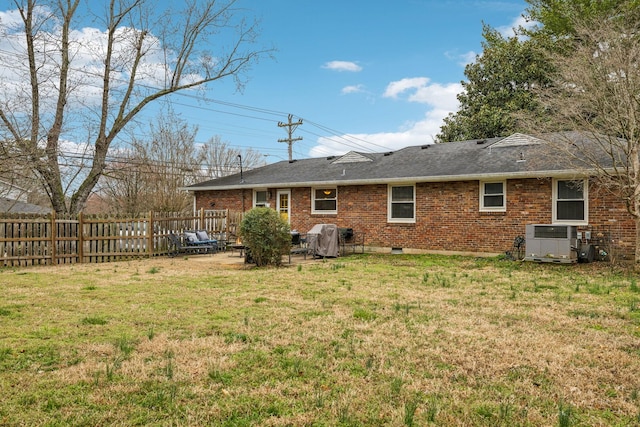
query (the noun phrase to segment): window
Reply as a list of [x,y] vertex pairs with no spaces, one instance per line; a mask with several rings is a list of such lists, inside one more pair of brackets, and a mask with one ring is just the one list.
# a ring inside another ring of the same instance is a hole
[[321,214],[337,214],[337,188],[316,188],[312,190],[312,213]]
[[415,185],[406,185],[398,186],[390,185],[388,193],[389,197],[388,210],[388,222],[404,222],[411,223],[415,222]]
[[499,182],[480,182],[480,211],[506,211],[506,184],[503,180]]
[[553,197],[553,221],[558,222],[584,224],[588,222],[587,198],[588,186],[586,180],[554,180]]
[[268,207],[268,191],[266,190],[258,190],[254,191],[254,197],[253,206],[256,207]]

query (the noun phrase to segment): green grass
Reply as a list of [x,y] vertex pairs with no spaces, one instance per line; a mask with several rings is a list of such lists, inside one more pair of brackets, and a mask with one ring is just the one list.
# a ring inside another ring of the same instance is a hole
[[498,259],[427,255],[357,255],[336,260],[316,261],[278,269],[238,269],[213,264],[216,258],[158,259],[98,265],[80,265],[0,270],[3,296],[0,305],[0,425],[54,426],[59,425],[380,426],[592,426],[623,426],[640,424],[640,301],[636,277],[603,264],[561,265],[511,262]]

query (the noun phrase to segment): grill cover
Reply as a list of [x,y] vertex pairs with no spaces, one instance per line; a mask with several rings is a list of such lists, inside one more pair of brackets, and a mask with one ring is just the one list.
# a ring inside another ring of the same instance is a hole
[[336,224],[317,224],[307,233],[307,237],[310,248],[314,256],[327,257],[337,257],[339,253],[338,230]]

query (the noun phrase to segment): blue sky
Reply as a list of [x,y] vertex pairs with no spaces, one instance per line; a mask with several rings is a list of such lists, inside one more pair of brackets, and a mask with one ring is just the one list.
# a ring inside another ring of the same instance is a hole
[[216,113],[196,108],[189,110],[190,120],[199,127],[198,140],[206,140],[212,135],[218,135],[233,146],[254,148],[266,154],[269,162],[287,157],[286,144],[276,142],[287,136],[284,128],[278,128],[277,121],[286,121],[289,113],[304,120],[293,135],[304,138],[293,146],[294,158],[314,157],[350,151],[383,151],[427,143],[438,133],[443,115],[457,108],[455,94],[459,92],[465,64],[481,51],[481,31],[483,22],[506,32],[517,23],[528,4],[519,0],[490,1],[474,0],[402,0],[379,2],[360,0],[295,1],[291,0],[242,0],[262,21],[261,42],[275,46],[274,60],[265,59],[254,66],[243,92],[235,93],[228,87],[210,87],[209,96],[223,101],[280,113],[275,115],[217,105],[211,107],[228,113]]
[[[326,156],[350,151],[379,152],[432,142],[447,114],[457,109],[456,94],[460,92],[464,68],[481,50],[482,22],[511,35],[511,28],[522,23],[521,16],[527,6],[525,0],[398,0],[392,1],[348,0],[237,0],[237,5],[260,20],[262,29],[258,46],[274,47],[273,59],[264,58],[248,71],[248,79],[242,92],[236,91],[232,80],[212,82],[205,91],[207,102],[199,101],[190,93],[172,96],[176,110],[185,121],[198,128],[197,143],[206,143],[216,136],[231,146],[243,149],[252,148],[265,155],[265,160],[269,162],[287,159],[287,145],[277,141],[287,137],[286,129],[277,125],[287,121],[288,113],[304,123],[296,129],[294,137],[303,137],[293,145],[294,158]],[[87,48],[75,56],[79,72],[99,63],[101,58],[89,58],[89,47],[100,44],[104,29],[76,28],[77,45]],[[18,93],[28,80],[16,67],[0,68],[0,87]],[[0,53],[11,57],[22,54],[20,34],[9,31],[14,36],[0,38]],[[0,1],[0,24],[9,29],[19,20],[13,3]],[[138,116],[141,122],[153,122],[157,117],[157,108],[147,108]],[[82,106],[97,93],[89,83],[88,91],[78,91],[77,98]],[[68,141],[82,149],[84,138],[78,137],[78,141]],[[86,21],[87,26],[96,25],[96,21]]]

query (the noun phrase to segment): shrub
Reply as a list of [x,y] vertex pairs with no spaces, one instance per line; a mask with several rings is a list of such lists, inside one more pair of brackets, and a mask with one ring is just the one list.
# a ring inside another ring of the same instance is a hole
[[291,246],[291,238],[290,229],[288,223],[282,219],[276,211],[269,208],[258,207],[251,210],[246,213],[240,225],[239,233],[245,247],[247,247],[250,255],[257,266],[272,265],[281,265],[283,255],[288,254]]

